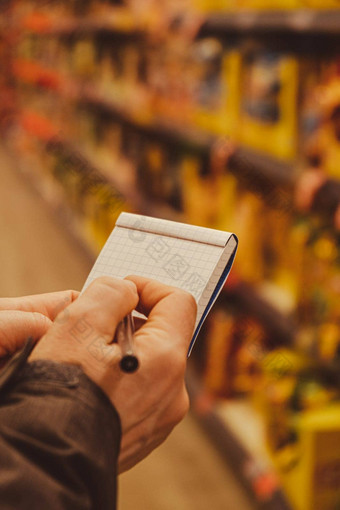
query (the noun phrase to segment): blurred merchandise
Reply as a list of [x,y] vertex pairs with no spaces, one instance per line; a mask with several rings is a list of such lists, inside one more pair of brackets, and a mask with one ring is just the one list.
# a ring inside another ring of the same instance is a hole
[[236,0],[238,6],[242,8],[265,9],[292,9],[296,8],[301,7],[300,0]]
[[224,48],[220,42],[213,38],[209,39],[204,39],[193,46],[193,74],[196,84],[192,92],[192,96],[195,102],[194,106],[195,112],[193,120],[196,125],[213,133],[218,134],[226,134],[235,137],[237,136],[237,125],[238,121],[240,100],[239,95],[241,56],[240,52],[235,48]]
[[[279,367],[272,363],[272,370],[266,370],[263,389],[269,443],[273,457],[281,473],[284,486],[294,508],[305,510],[321,508],[336,509],[339,504],[339,418],[340,414],[339,399],[339,378],[337,374],[317,368],[309,363],[307,359],[285,352],[285,357],[290,360],[290,369],[284,373],[278,373]],[[274,360],[277,353],[271,353]]]
[[330,176],[338,178],[340,174],[338,164],[340,153],[340,75],[340,62],[339,57],[321,60],[319,59],[309,63],[309,68],[305,70],[305,86],[306,93],[304,96],[302,114],[302,139],[307,160],[310,165],[319,168]]
[[[340,53],[339,49],[340,17],[339,0],[169,0],[15,1],[1,18],[0,59],[4,72],[1,79],[0,128],[7,150],[54,210],[96,253],[104,243],[120,211],[125,210],[236,232],[241,242],[233,274],[206,323],[192,356],[191,366],[199,382],[192,400],[199,416],[230,454],[238,472],[261,509],[340,510],[339,452],[340,276]],[[253,412],[262,426],[253,426]],[[263,426],[265,440],[256,434]]]
[[237,5],[237,0],[192,0],[192,4],[194,8],[201,12],[209,12],[224,11],[230,9],[234,9]]
[[242,85],[241,141],[255,148],[285,159],[293,159],[296,155],[297,98],[298,80],[298,62],[295,56],[272,51],[264,48],[259,48],[255,45],[245,49],[243,62]]
[[335,9],[339,8],[339,4],[338,0],[327,0],[323,1],[319,0],[300,0],[300,6],[303,7],[308,7],[318,9]]

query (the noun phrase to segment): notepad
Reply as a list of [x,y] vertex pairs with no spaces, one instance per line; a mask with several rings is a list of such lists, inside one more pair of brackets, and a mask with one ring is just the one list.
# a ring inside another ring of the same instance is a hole
[[197,302],[197,316],[194,334],[189,350],[190,354],[202,325],[223,287],[229,275],[235,256],[238,244],[238,238],[231,233],[155,218],[126,213],[122,213],[119,217],[114,228],[89,275],[85,284],[84,289],[95,279],[102,276],[111,276],[122,279],[129,275],[136,275],[157,280],[165,284],[181,288],[191,293]]

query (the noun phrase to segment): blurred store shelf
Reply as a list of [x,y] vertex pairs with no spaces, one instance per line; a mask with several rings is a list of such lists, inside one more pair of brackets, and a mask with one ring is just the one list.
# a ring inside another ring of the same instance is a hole
[[255,318],[261,324],[263,324],[269,338],[272,338],[272,345],[267,347],[272,349],[282,346],[288,347],[294,345],[294,336],[296,332],[296,325],[292,317],[282,312],[280,308],[282,299],[275,301],[273,292],[271,292],[271,299],[263,295],[261,286],[252,285],[248,282],[244,281],[239,281],[235,284],[226,286],[220,298],[220,305],[235,312],[240,312],[246,316]]
[[293,10],[253,10],[223,13],[209,15],[207,19],[201,28],[199,36],[231,34],[233,33],[252,34],[262,34],[266,33],[283,34],[322,35],[340,37],[340,12],[337,10],[315,10],[311,9]]
[[202,427],[209,435],[219,452],[233,467],[246,492],[256,505],[257,510],[290,510],[291,508],[280,487],[280,482],[266,447],[265,429],[263,420],[248,401],[243,400],[217,401],[209,399],[192,367],[188,374],[188,385],[194,411],[197,418]]
[[21,18],[20,23],[21,29],[39,36],[69,36],[76,33],[80,34],[109,33],[115,36],[138,36],[142,35],[142,31],[138,23],[131,15],[127,9],[116,9],[112,8],[103,16],[97,15],[89,17],[79,18],[66,17],[57,20],[44,12],[34,12]]
[[[18,82],[31,84],[41,89],[54,92],[62,97],[87,106],[98,114],[102,112],[123,125],[130,128],[146,137],[175,147],[179,150],[184,150],[198,154],[202,157],[209,158],[215,146],[222,144],[230,139],[212,135],[199,129],[179,125],[173,122],[159,119],[149,121],[117,101],[105,98],[103,94],[95,90],[92,85],[84,86],[65,78],[57,72],[43,66],[39,62],[23,59],[15,59],[13,67],[15,76]],[[273,205],[286,212],[293,211],[294,207],[292,196],[296,179],[296,169],[294,163],[287,162],[247,147],[236,144],[234,153],[228,161],[228,168],[247,188],[256,192],[265,199],[269,197]],[[93,157],[88,156],[89,161],[85,166],[94,168],[97,173],[109,181],[124,195],[141,210],[145,211],[150,209],[138,192],[128,187],[122,188],[112,176],[112,170],[108,171],[97,169]],[[41,126],[38,134],[51,139],[61,131],[47,119],[41,119]],[[334,184],[323,191],[323,203],[332,202],[337,199],[339,183],[335,178]],[[72,146],[72,141],[62,139],[60,143],[65,151],[75,154],[80,157],[81,151]],[[315,212],[324,218],[328,215],[324,207],[316,207]],[[175,219],[178,214],[168,209],[168,216]],[[22,118],[27,119],[28,113],[22,111]],[[153,213],[157,211],[158,205],[154,209]]]
[[[233,12],[233,11],[208,15],[199,32],[198,36],[231,34],[232,33],[254,34],[273,33],[289,33],[307,35],[323,34],[323,35],[339,37],[340,23],[340,13],[334,9],[325,10],[305,9],[290,10],[284,9],[258,10],[252,9]],[[71,35],[77,32],[82,34],[107,33],[113,36],[130,36],[139,37],[148,35],[149,28],[126,12],[112,9],[110,14],[105,17],[96,16],[82,19],[66,19],[58,22],[44,14],[26,16],[21,23],[23,29],[42,36],[63,36]]]
[[[121,123],[141,132],[144,136],[173,145],[180,149],[184,149],[205,155],[209,155],[214,145],[220,142],[220,138],[204,132],[198,129],[180,126],[173,122],[162,120],[145,121],[136,116],[136,113],[115,101],[107,99],[100,93],[89,86],[81,86],[63,77],[57,72],[42,66],[38,62],[26,60],[16,60],[14,67],[16,78],[20,81],[33,84],[44,89],[51,90],[67,98],[94,107],[97,111],[102,111],[110,115]],[[268,186],[291,189],[294,181],[294,165],[246,147],[238,147],[230,161],[230,165],[236,174],[241,176],[249,182],[255,184],[259,190],[266,193]]]
[[[122,172],[129,166],[128,160],[121,160],[116,164],[119,171],[114,171],[115,166],[111,161],[109,166],[98,165],[96,158],[89,148],[83,147],[79,147],[71,140],[66,139],[62,136],[61,131],[55,124],[48,119],[29,110],[21,111],[19,119],[19,123],[26,132],[44,144],[50,153],[57,152],[64,155],[76,167],[77,171],[89,180],[95,181],[97,185],[108,186],[112,193],[122,201],[133,205],[134,209],[143,214],[159,217],[166,217],[170,219],[177,220],[181,219],[180,214],[170,207],[160,203],[151,203],[144,197],[139,192],[135,186],[132,186],[130,181],[126,182],[126,172]],[[42,190],[45,182],[49,183],[49,187],[55,181],[41,171],[38,179],[35,177],[37,172],[36,167],[30,173],[38,188]],[[66,197],[62,187],[55,183],[56,191],[56,196],[63,196],[58,201],[58,210],[63,209],[68,210]],[[53,193],[48,194],[53,198],[47,200],[54,209],[56,200]],[[26,171],[30,167],[26,165]],[[69,216],[66,212],[63,214]]]

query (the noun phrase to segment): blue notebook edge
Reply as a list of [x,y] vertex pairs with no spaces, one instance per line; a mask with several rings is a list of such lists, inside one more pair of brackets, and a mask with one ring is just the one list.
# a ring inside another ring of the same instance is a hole
[[200,321],[195,330],[194,335],[189,346],[188,357],[190,357],[193,348],[199,333],[217,297],[220,293],[226,282],[230,273],[234,262],[238,247],[239,242],[238,237],[234,234],[232,234],[227,242],[229,242],[231,238],[234,238],[236,242],[236,245],[220,278],[210,299],[208,304],[205,309]]

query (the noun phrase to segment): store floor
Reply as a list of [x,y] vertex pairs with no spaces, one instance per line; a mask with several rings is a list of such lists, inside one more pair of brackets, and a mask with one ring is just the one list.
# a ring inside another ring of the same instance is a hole
[[[32,189],[30,185],[12,166],[4,151],[0,148],[0,237],[1,241],[0,260],[1,273],[0,284],[0,296],[14,296],[72,288],[80,289],[91,266],[90,260]],[[253,510],[232,474],[225,465],[198,426],[193,417],[189,415],[176,429],[165,444],[138,466],[120,478],[119,510],[126,510],[231,510]]]

